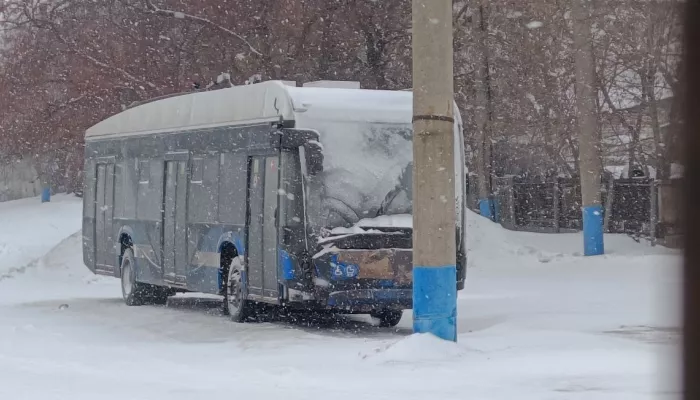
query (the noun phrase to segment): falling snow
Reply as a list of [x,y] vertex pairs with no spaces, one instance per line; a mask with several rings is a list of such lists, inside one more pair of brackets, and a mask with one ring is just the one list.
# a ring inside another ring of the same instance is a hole
[[[308,232],[309,247],[301,259],[328,259],[348,249],[346,243],[400,238],[413,230],[413,89],[412,8],[406,0],[318,2],[257,0],[32,1],[3,0],[0,10],[0,399],[182,399],[222,397],[308,399],[321,396],[333,399],[678,399],[679,253],[675,250],[681,218],[673,206],[685,169],[677,153],[682,146],[678,135],[682,9],[669,1],[595,2],[568,0],[551,7],[542,1],[451,2],[447,11],[421,20],[430,27],[453,23],[454,160],[430,159],[430,174],[448,177],[455,186],[454,200],[437,191],[431,197],[442,204],[457,204],[456,226],[466,223],[467,282],[457,299],[458,344],[412,333],[412,312],[406,311],[396,328],[379,328],[377,319],[362,315],[303,315],[273,312],[253,323],[233,324],[221,312],[221,297],[191,293],[173,295],[165,306],[124,307],[119,280],[91,274],[85,267],[83,229],[92,223],[83,210],[123,220],[140,216],[147,207],[157,228],[151,240],[164,241],[162,218],[169,211],[161,198],[164,160],[139,159],[114,166],[113,189],[100,194],[104,199],[132,196],[140,201],[131,208],[82,205],[98,167],[86,169],[85,131],[93,124],[157,99],[186,98],[188,112],[175,108],[167,122],[192,120],[198,111],[214,109],[237,117],[242,105],[198,100],[271,80],[284,80],[289,105],[280,103],[285,96],[245,99],[266,115],[265,129],[311,127],[319,136],[303,151],[320,151],[320,171],[312,176],[299,150],[298,176],[287,180],[284,160],[279,158],[280,188],[247,172],[248,155],[233,161],[214,143],[203,143],[203,154],[188,154],[186,142],[167,148],[183,159],[184,176],[175,186],[186,189],[186,223],[205,225],[228,213],[244,222],[249,208],[231,201],[235,194],[247,199],[250,184],[261,184],[276,204],[252,217],[285,216],[276,240],[294,230]],[[605,256],[582,257],[583,200],[603,206]],[[310,301],[316,292],[332,292],[336,282],[314,275],[288,293]],[[196,254],[198,273],[215,269],[217,253]],[[144,138],[137,147],[146,153],[169,146]],[[123,243],[116,238],[99,251],[115,258]],[[243,171],[239,181],[226,180],[220,171]],[[37,197],[48,184],[52,202],[42,204]],[[120,235],[102,227],[85,231],[107,237]],[[114,143],[118,159],[135,149]],[[220,134],[218,121],[196,129]],[[293,125],[283,117],[285,106],[297,113]],[[192,233],[180,246],[187,255],[193,245]],[[313,82],[337,89],[295,88]],[[136,253],[157,265],[160,254]],[[138,181],[138,188],[124,190],[127,179]],[[209,203],[190,202],[192,192]],[[250,139],[230,134],[231,143]],[[155,112],[144,119],[164,119]],[[159,200],[145,207],[149,195]]]

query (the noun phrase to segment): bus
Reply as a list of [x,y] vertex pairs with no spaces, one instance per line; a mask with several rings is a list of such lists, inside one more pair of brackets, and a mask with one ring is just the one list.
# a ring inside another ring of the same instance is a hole
[[[85,136],[84,205],[82,226],[84,263],[93,273],[120,278],[123,297],[127,305],[166,304],[168,297],[180,292],[199,292],[223,296],[223,310],[233,321],[244,322],[262,305],[353,314],[371,314],[383,326],[396,326],[404,310],[412,307],[412,92],[320,87],[296,87],[277,80],[242,86],[180,95],[149,102],[123,111],[87,129]],[[464,142],[461,118],[455,104],[454,145],[456,224],[457,290],[463,289],[466,271]]]

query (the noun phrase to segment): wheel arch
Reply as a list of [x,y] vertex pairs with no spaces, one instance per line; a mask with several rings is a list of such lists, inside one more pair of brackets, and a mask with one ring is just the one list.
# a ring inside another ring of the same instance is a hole
[[220,294],[225,288],[225,282],[228,278],[228,274],[231,263],[233,259],[237,257],[241,254],[238,249],[236,245],[231,241],[223,241],[219,246],[218,252],[219,252],[220,261],[218,277],[218,287]]
[[224,233],[219,237],[217,246],[217,250],[220,254],[224,245],[228,243],[234,246],[236,250],[239,255],[245,255],[245,248],[244,243],[239,232],[229,231]]
[[[115,270],[116,277],[121,277],[121,267],[125,251],[130,248],[133,250],[133,230],[127,226],[123,226],[119,231],[117,236],[118,240],[117,242],[119,246],[118,262],[118,266]],[[134,259],[134,264],[136,261]]]

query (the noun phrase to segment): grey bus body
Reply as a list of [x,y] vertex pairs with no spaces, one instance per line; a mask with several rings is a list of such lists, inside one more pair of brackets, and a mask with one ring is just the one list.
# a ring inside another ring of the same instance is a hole
[[[249,302],[360,313],[412,308],[411,206],[412,128],[412,93],[408,91],[384,91],[353,89],[297,88],[273,81],[257,84],[167,98],[129,109],[99,123],[86,131],[83,230],[83,255],[86,266],[96,274],[120,277],[126,251],[133,257],[133,281],[170,290],[225,294],[231,259],[243,260],[242,295]],[[457,218],[457,289],[463,288],[466,271],[464,153],[461,120],[455,107],[455,178]]]

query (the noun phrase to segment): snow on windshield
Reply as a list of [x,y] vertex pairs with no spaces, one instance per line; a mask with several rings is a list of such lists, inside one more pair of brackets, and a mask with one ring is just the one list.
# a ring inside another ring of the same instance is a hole
[[360,122],[318,121],[314,127],[319,130],[324,156],[324,170],[310,187],[310,197],[316,199],[315,209],[310,216],[314,225],[318,227],[334,227],[351,226],[363,219],[374,218],[387,195],[399,185],[400,179],[406,168],[412,160],[412,124],[395,124]]

